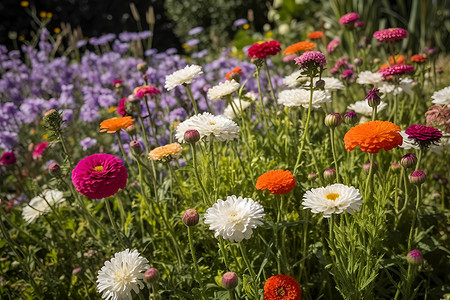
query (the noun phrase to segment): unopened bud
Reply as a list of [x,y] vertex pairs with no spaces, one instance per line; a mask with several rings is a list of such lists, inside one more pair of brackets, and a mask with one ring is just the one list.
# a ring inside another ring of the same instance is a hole
[[325,85],[325,81],[323,80],[318,80],[315,85],[316,88],[322,90],[324,89]]
[[149,268],[144,274],[144,279],[147,283],[152,284],[156,283],[159,279],[160,278],[160,274],[158,270],[155,268]]
[[413,250],[408,253],[406,258],[408,262],[408,263],[416,265],[420,265],[423,261],[423,257],[420,251],[418,250]]
[[400,165],[396,163],[392,163],[391,166],[391,170],[395,173],[397,173],[401,170],[401,166]]
[[339,113],[331,113],[333,114],[328,114],[325,118],[325,124],[327,127],[334,128],[340,126],[342,122],[342,119]]
[[55,176],[59,176],[61,173],[61,169],[59,164],[55,162],[55,163],[50,164],[48,168],[48,170],[50,174],[50,175]]
[[323,175],[325,179],[325,180],[330,181],[331,181],[335,180],[336,176],[336,171],[333,169],[328,169],[324,171]]
[[190,227],[197,225],[199,221],[199,217],[198,212],[194,209],[189,209],[185,211],[185,212],[182,219],[183,223],[187,226]]
[[309,175],[308,173],[307,179],[310,181],[314,180],[317,176],[315,173],[310,173]]
[[44,119],[47,124],[51,127],[55,129],[60,128],[60,127],[62,123],[62,118],[61,114],[56,111],[55,109],[49,109],[44,115]]
[[351,125],[355,124],[357,121],[357,115],[354,111],[350,111],[346,113],[345,113],[343,118],[343,122],[346,124]]
[[409,179],[410,183],[414,184],[419,185],[423,184],[426,180],[426,173],[422,171],[418,170],[416,171],[414,171],[409,177]]
[[414,168],[417,162],[417,158],[415,154],[411,153],[406,153],[400,160],[400,165],[405,168]]
[[135,135],[137,131],[136,132],[136,127],[133,125],[128,126],[126,129],[125,129],[127,133],[131,135]]
[[379,105],[381,100],[380,96],[378,95],[379,91],[378,87],[373,89],[368,91],[368,92],[365,98],[366,99],[368,100],[368,105],[371,107],[375,107]]
[[130,142],[129,146],[134,155],[140,155],[143,151],[139,142],[135,140],[134,140]]
[[187,130],[184,135],[184,138],[187,143],[193,144],[199,141],[200,139],[200,134],[197,130],[193,129],[191,130]]
[[356,58],[355,57],[354,62],[357,66],[361,66],[362,64],[362,59],[360,58]]
[[145,73],[147,71],[148,67],[147,63],[146,62],[142,62],[137,65],[137,70],[142,73]]
[[[369,174],[370,170],[371,163],[367,163],[363,165],[363,169],[366,174]],[[376,163],[373,163],[372,168],[372,174],[373,174],[377,171],[378,167]]]
[[237,275],[233,272],[227,272],[223,275],[222,280],[222,287],[228,290],[233,290],[238,284],[238,279]]

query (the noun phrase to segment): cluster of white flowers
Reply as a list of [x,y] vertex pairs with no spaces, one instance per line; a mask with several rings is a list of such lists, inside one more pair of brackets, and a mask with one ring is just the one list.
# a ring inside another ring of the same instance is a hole
[[202,67],[197,65],[189,65],[184,68],[175,72],[170,75],[167,75],[165,79],[165,88],[169,91],[179,85],[188,84],[192,83],[193,80],[203,73],[202,71]]
[[449,106],[450,104],[450,86],[449,86],[437,91],[435,91],[431,97],[433,99],[432,102],[433,103],[438,105],[442,105]]
[[111,299],[114,300],[127,299],[131,300],[133,297],[131,291],[132,289],[137,295],[145,286],[143,282],[144,276],[143,272],[149,268],[148,260],[140,255],[140,253],[136,250],[130,252],[129,248],[121,252],[116,253],[110,261],[106,261],[104,265],[98,273],[97,282],[97,289],[99,293],[102,293],[102,298],[107,300]]
[[235,112],[238,114],[240,114],[242,108],[242,111],[248,108],[252,103],[247,101],[241,100],[243,99],[239,100],[238,98],[234,98],[232,104],[227,106],[224,111],[223,115],[226,117],[230,119],[234,119],[236,116]]
[[[332,77],[323,77],[321,78],[325,83],[324,89],[328,91],[344,90],[344,84],[339,79]],[[319,79],[317,76],[313,81],[314,85],[316,84]]]
[[370,85],[378,86],[383,80],[383,76],[381,73],[368,71],[364,71],[360,73],[359,73],[358,77],[356,80],[357,83],[363,85],[363,84]]
[[242,241],[244,239],[250,239],[253,233],[253,229],[262,224],[262,219],[265,215],[263,206],[257,202],[249,198],[236,197],[234,194],[233,196],[228,196],[226,201],[219,199],[217,201],[212,207],[208,209],[204,216],[205,218],[205,223],[210,225],[209,229],[215,231],[215,238],[221,236],[225,239],[238,242]]
[[[302,86],[309,86],[309,78],[301,74],[304,70],[299,70],[283,78],[283,84],[291,88],[296,88]],[[339,79],[332,77],[323,77],[321,78],[325,83],[325,87],[324,85],[325,90],[332,91],[345,89],[343,83]],[[314,86],[320,78],[316,77],[313,80]]]
[[228,80],[217,85],[211,88],[207,91],[207,97],[212,101],[216,101],[225,97],[231,94],[236,91],[240,88],[240,84],[233,79],[234,80],[228,81]]
[[[367,116],[371,116],[373,108],[369,105],[367,100],[361,100],[349,105],[347,109],[352,110],[359,114]],[[379,112],[383,110],[387,107],[387,103],[383,102],[379,102],[381,103],[377,106],[377,112]]]
[[205,137],[209,141],[210,136],[214,136],[215,140],[220,141],[225,141],[232,140],[238,137],[240,130],[239,126],[233,121],[225,117],[221,116],[215,116],[208,112],[205,112],[201,114],[195,115],[179,124],[176,129],[175,136],[179,143],[185,143],[184,135],[187,130],[192,130],[194,129],[198,131],[201,139]]
[[302,209],[311,209],[311,213],[322,213],[325,218],[331,217],[332,214],[339,214],[345,211],[353,215],[354,212],[359,210],[363,200],[359,190],[351,186],[347,186],[342,184],[334,184],[326,187],[314,188],[306,192],[304,195],[302,205],[305,207]]
[[23,208],[22,215],[23,219],[29,224],[33,222],[41,215],[43,215],[51,211],[52,207],[66,200],[63,196],[63,192],[56,190],[44,190],[42,195],[32,198],[28,204],[28,205]]
[[[278,103],[288,107],[295,107],[302,106],[307,108],[309,106],[310,96],[310,91],[305,89],[293,89],[291,90],[285,90],[280,93],[278,99]],[[319,108],[322,104],[331,102],[331,96],[329,92],[325,91],[317,91],[317,90],[313,92],[312,107],[315,108]]]
[[307,77],[300,74],[305,70],[299,70],[283,78],[283,84],[290,88],[294,88],[298,87],[304,83],[306,79],[307,82]]

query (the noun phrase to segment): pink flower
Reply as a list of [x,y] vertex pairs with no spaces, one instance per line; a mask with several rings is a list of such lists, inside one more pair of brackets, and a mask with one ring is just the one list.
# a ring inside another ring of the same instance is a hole
[[408,127],[405,132],[408,136],[409,139],[413,139],[420,147],[428,148],[429,145],[433,144],[438,142],[442,136],[442,132],[438,129],[434,127],[422,125],[415,124]]
[[295,64],[299,65],[300,69],[307,69],[311,67],[325,66],[327,64],[326,59],[324,54],[318,51],[307,51],[300,56],[295,59]]
[[340,41],[338,40],[333,40],[328,44],[327,49],[328,53],[330,53],[334,52],[336,48],[340,43]]
[[402,65],[393,65],[391,66],[386,68],[378,71],[378,73],[380,73],[385,77],[392,75],[399,75],[408,73],[414,71],[414,66]]
[[377,40],[382,41],[393,41],[403,39],[407,37],[407,32],[405,29],[399,28],[388,28],[390,29],[379,30],[381,31],[376,31],[373,35]]
[[141,98],[145,95],[147,95],[151,96],[159,94],[160,92],[158,89],[152,86],[143,86],[135,88],[134,93],[136,97]]
[[0,159],[0,163],[3,165],[12,165],[16,163],[16,157],[14,152],[4,152],[1,157]]
[[123,79],[117,79],[113,81],[112,84],[115,88],[116,85],[119,85],[123,83]]
[[123,117],[127,115],[128,114],[125,107],[125,104],[127,100],[127,97],[123,97],[125,98],[122,98],[119,102],[117,109],[117,113]]
[[346,14],[342,16],[339,20],[339,23],[343,25],[346,25],[351,23],[354,22],[360,18],[360,15],[356,13],[352,12],[347,14]]
[[126,169],[122,164],[121,160],[112,155],[106,154],[93,154],[81,160],[72,172],[72,180],[74,185],[79,192],[91,199],[99,199],[108,197],[114,195],[119,189],[123,189],[127,182],[128,175]]
[[425,114],[427,122],[427,125],[430,125],[435,124],[439,126],[445,126],[445,131],[446,133],[450,133],[450,107],[443,106],[437,105],[433,105],[435,106],[430,107],[426,113]]
[[33,159],[35,159],[35,160],[41,157],[43,153],[47,147],[49,143],[45,141],[40,143],[36,145],[35,144],[34,150],[32,154]]
[[292,55],[288,55],[283,58],[283,61],[286,62],[293,60],[298,56],[295,54],[290,54]]

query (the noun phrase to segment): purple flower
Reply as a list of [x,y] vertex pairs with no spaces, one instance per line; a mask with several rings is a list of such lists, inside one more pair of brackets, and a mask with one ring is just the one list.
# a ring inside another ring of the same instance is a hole
[[415,124],[408,127],[405,132],[408,136],[409,139],[413,139],[421,148],[428,148],[432,144],[434,144],[438,142],[442,136],[442,132],[438,129],[434,127]]
[[333,40],[327,45],[327,49],[328,53],[330,53],[334,52],[336,48],[340,43],[340,41],[338,40]]
[[200,40],[198,39],[193,39],[189,40],[185,43],[187,46],[192,47],[200,43]]
[[295,63],[302,69],[316,68],[320,66],[324,66],[327,64],[326,59],[324,54],[318,51],[307,51],[295,59]]
[[81,145],[84,151],[85,151],[90,148],[97,144],[97,140],[93,139],[89,137],[87,137],[80,141],[80,145]]
[[188,35],[195,35],[203,31],[203,27],[202,27],[198,26],[200,27],[195,27],[188,31]]
[[240,26],[244,25],[248,23],[247,19],[243,18],[242,18],[235,20],[233,24],[233,26],[239,27]]

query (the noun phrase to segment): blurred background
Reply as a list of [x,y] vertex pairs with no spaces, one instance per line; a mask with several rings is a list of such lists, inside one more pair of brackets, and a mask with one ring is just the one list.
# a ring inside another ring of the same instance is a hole
[[[1,0],[0,5],[0,43],[12,49],[24,41],[30,41],[39,30],[36,19],[47,22],[46,26],[51,33],[58,33],[69,25],[72,30],[79,28],[83,38],[98,37],[107,33],[136,32],[149,29],[149,7],[153,8],[154,22],[153,47],[160,51],[170,48],[189,52],[193,46],[210,50],[219,50],[223,47],[235,46],[239,49],[259,39],[279,39],[287,43],[303,40],[309,32],[316,30],[335,32],[342,29],[338,22],[339,17],[349,12],[358,12],[365,23],[362,34],[370,38],[375,30],[391,27],[402,27],[409,31],[409,39],[403,44],[403,48],[417,53],[423,51],[424,47],[434,47],[441,51],[447,52],[450,47],[450,0],[369,0],[365,1],[353,0],[316,1],[310,0],[182,0],[137,0],[132,2],[116,0],[106,1],[72,0],[41,0],[35,1]],[[200,26],[204,29],[194,37],[197,41],[185,44],[192,39],[188,33],[192,29]]]

